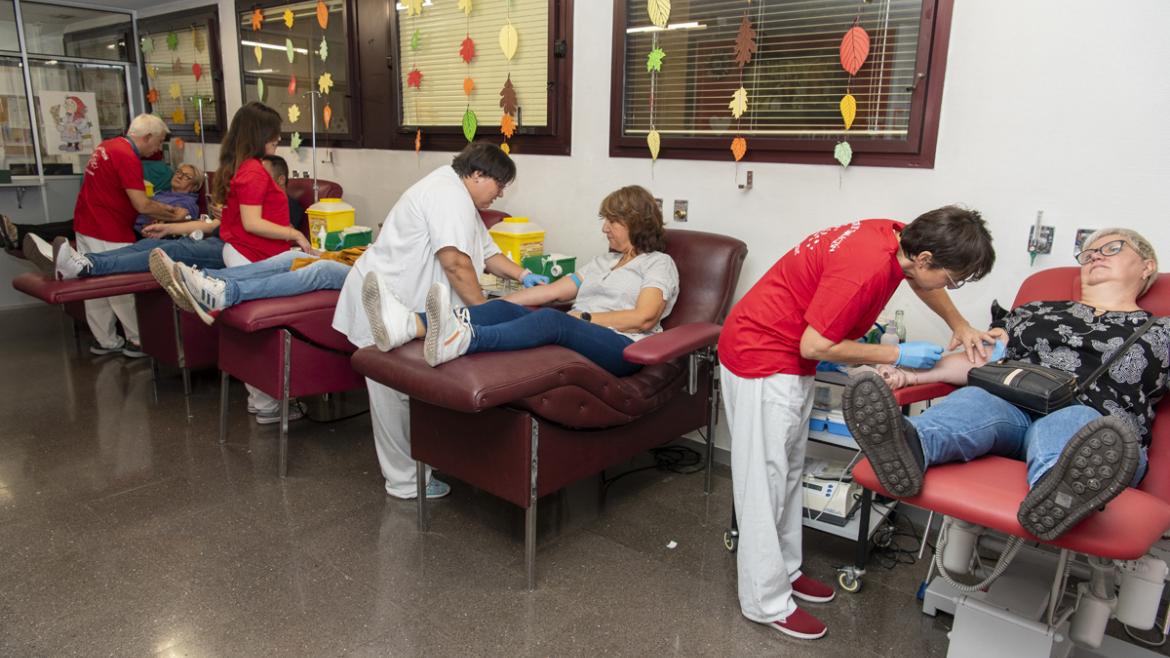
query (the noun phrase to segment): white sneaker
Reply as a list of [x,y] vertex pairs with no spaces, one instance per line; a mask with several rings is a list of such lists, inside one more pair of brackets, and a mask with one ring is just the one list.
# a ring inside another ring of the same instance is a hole
[[457,311],[451,310],[448,289],[444,284],[437,282],[430,287],[426,300],[427,329],[424,346],[424,357],[428,364],[433,367],[457,358],[467,352],[473,332],[467,309],[462,307]]
[[93,266],[91,260],[74,249],[67,240],[55,241],[53,247],[54,251],[53,258],[55,266],[55,275],[58,280],[69,280],[77,278],[83,275],[87,275]]
[[156,248],[150,252],[149,261],[149,268],[152,275],[177,306],[182,310],[193,314],[197,305],[175,275],[175,263],[162,249]]
[[26,234],[22,244],[22,253],[25,258],[42,272],[46,274],[52,274],[54,269],[53,253],[53,249],[51,245],[39,236],[33,233]]
[[211,314],[226,308],[226,284],[223,280],[212,277],[192,267],[182,263],[176,263],[173,277],[179,281],[180,286],[194,304],[195,312],[208,325],[214,324],[215,317]]
[[389,286],[383,285],[376,272],[370,271],[364,278],[362,288],[362,302],[376,346],[380,351],[390,351],[408,343],[416,337],[416,319],[413,312],[396,296]]

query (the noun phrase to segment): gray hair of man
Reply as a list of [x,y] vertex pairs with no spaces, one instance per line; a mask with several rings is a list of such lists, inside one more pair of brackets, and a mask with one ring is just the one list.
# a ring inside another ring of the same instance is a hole
[[1138,294],[1139,298],[1147,292],[1158,278],[1158,259],[1155,249],[1149,241],[1136,231],[1125,228],[1106,228],[1097,230],[1088,236],[1082,244],[1082,249],[1086,249],[1103,237],[1115,235],[1123,239],[1145,260],[1151,260],[1154,264],[1154,273],[1145,279],[1143,286]]
[[164,121],[160,117],[150,114],[143,113],[137,116],[133,119],[127,131],[127,135],[137,137],[143,137],[156,134],[166,135],[170,132]]

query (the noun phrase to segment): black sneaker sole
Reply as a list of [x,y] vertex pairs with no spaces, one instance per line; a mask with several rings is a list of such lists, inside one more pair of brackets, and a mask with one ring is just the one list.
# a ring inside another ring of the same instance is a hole
[[38,247],[31,234],[26,234],[21,245],[22,253],[25,259],[36,267],[39,271],[52,277],[55,271],[55,266],[52,253],[47,257],[41,251]]
[[1057,462],[1029,493],[1020,506],[1017,519],[1028,532],[1045,541],[1056,539],[1086,517],[1120,494],[1132,480],[1140,460],[1140,446],[1127,426],[1118,418],[1106,416],[1092,421],[1072,436]]
[[866,372],[849,379],[843,399],[843,411],[848,428],[872,465],[877,478],[884,488],[894,496],[907,497],[916,495],[922,488],[923,473],[906,441],[903,428],[901,410],[892,392],[882,378],[875,372]]

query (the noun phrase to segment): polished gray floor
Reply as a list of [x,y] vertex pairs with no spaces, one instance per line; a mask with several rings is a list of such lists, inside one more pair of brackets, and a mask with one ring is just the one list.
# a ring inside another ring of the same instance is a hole
[[[177,375],[163,371],[155,398],[148,361],[76,354],[68,323],[56,308],[34,307],[0,314],[0,656],[520,655],[661,655],[945,656],[948,619],[922,616],[914,595],[925,564],[872,569],[858,594],[842,594],[831,604],[808,607],[830,625],[828,637],[814,642],[791,640],[739,616],[733,558],[720,541],[730,512],[730,480],[719,472],[712,496],[704,495],[702,476],[648,471],[619,479],[600,505],[596,479],[540,501],[542,525],[537,592],[524,591],[520,511],[456,481],[451,497],[433,503],[430,533],[416,531],[416,506],[384,495],[366,414],[332,424],[303,420],[293,425],[288,479],[276,477],[276,428],[256,425],[245,412],[242,389],[233,391],[228,444],[216,442],[217,396],[215,377],[198,378],[194,395],[185,400]],[[805,538],[806,571],[817,578],[834,579],[833,566],[853,561],[851,544],[810,530]]]

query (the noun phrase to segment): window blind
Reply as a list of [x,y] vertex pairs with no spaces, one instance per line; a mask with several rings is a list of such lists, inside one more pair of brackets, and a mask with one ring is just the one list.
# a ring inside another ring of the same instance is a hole
[[[219,128],[217,124],[216,109],[212,103],[216,101],[211,52],[218,44],[212,43],[206,19],[195,19],[170,23],[139,23],[140,48],[148,39],[152,46],[142,49],[147,78],[146,82],[148,107],[151,112],[160,116],[171,129],[192,133],[200,114],[192,97],[199,96],[204,98],[203,117],[204,127],[214,130]],[[168,35],[173,33],[176,38],[176,50],[170,50],[167,41]],[[200,76],[197,81],[192,68],[197,62],[201,68]],[[178,85],[179,99],[172,97],[172,87]],[[157,99],[151,103],[152,91],[157,95]],[[175,115],[177,110],[182,110],[182,116]]]

